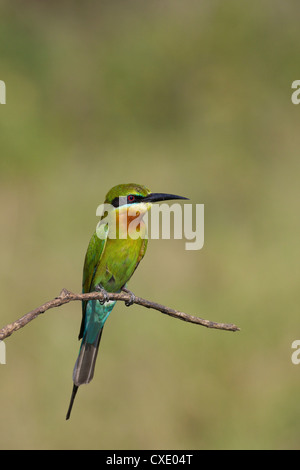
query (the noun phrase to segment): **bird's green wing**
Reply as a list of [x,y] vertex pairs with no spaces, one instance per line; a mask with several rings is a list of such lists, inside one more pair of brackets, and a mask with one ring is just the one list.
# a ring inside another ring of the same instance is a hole
[[85,258],[83,272],[82,288],[82,292],[85,293],[90,292],[90,288],[95,271],[100,261],[102,253],[103,253],[106,242],[106,237],[102,239],[98,237],[96,231],[92,237],[89,243]]
[[[107,238],[107,233],[102,232],[106,226],[102,225],[99,230],[95,231],[89,243],[85,258],[83,271],[82,290],[83,293],[89,293],[92,282],[93,278],[99,264],[102,254],[103,254]],[[82,336],[84,327],[85,319],[85,313],[86,309],[87,301],[82,301],[82,321],[79,336],[79,340]]]

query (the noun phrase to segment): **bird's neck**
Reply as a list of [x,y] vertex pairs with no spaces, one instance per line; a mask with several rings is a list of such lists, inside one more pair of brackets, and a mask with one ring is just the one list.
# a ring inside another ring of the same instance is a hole
[[143,219],[145,213],[137,211],[133,211],[130,207],[125,207],[121,210],[117,211],[116,216],[116,230],[117,238],[135,238],[135,233],[140,235],[140,237],[144,238],[146,231],[146,225]]

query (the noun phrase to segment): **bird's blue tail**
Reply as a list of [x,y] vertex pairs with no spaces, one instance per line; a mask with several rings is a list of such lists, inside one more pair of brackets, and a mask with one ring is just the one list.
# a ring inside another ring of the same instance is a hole
[[76,361],[73,372],[73,379],[74,385],[69,408],[66,419],[69,419],[72,407],[78,387],[83,384],[89,383],[93,378],[96,360],[101,337],[104,325],[116,302],[114,301],[109,301],[102,305],[98,300],[87,301],[85,317],[85,323],[82,340],[77,360]]

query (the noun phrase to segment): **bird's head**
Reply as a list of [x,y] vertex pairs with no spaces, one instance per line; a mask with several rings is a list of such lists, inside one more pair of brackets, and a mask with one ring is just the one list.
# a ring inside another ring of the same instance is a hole
[[109,204],[117,208],[124,206],[135,206],[136,210],[143,212],[145,212],[150,209],[152,203],[168,200],[183,199],[188,199],[188,198],[172,194],[164,193],[153,193],[147,188],[145,186],[132,183],[124,184],[118,185],[114,187],[107,193],[105,201],[106,204]]
[[[132,238],[134,238],[133,232],[139,233],[143,238],[147,232],[147,229],[142,219],[153,203],[161,201],[179,199],[187,199],[187,198],[171,194],[163,193],[152,193],[149,189],[144,186],[132,183],[128,184],[122,184],[114,187],[107,193],[104,205],[110,205],[108,219],[110,222],[110,236],[116,233],[116,238],[127,238],[128,234]],[[111,223],[112,220],[116,222]]]

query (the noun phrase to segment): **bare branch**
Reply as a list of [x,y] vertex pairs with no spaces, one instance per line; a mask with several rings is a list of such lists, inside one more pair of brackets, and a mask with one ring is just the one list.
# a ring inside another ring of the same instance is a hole
[[[41,314],[52,308],[61,306],[72,301],[93,300],[102,300],[104,296],[102,292],[96,292],[80,294],[75,294],[63,288],[59,296],[26,314],[18,320],[3,327],[0,331],[0,341],[8,337],[16,331],[28,324],[31,321]],[[175,318],[192,323],[215,329],[230,331],[239,331],[240,329],[236,325],[232,324],[220,323],[207,320],[175,310],[151,301],[135,296],[133,303],[148,308],[154,309]],[[130,302],[132,299],[130,295],[125,293],[108,293],[109,300],[116,301]]]

